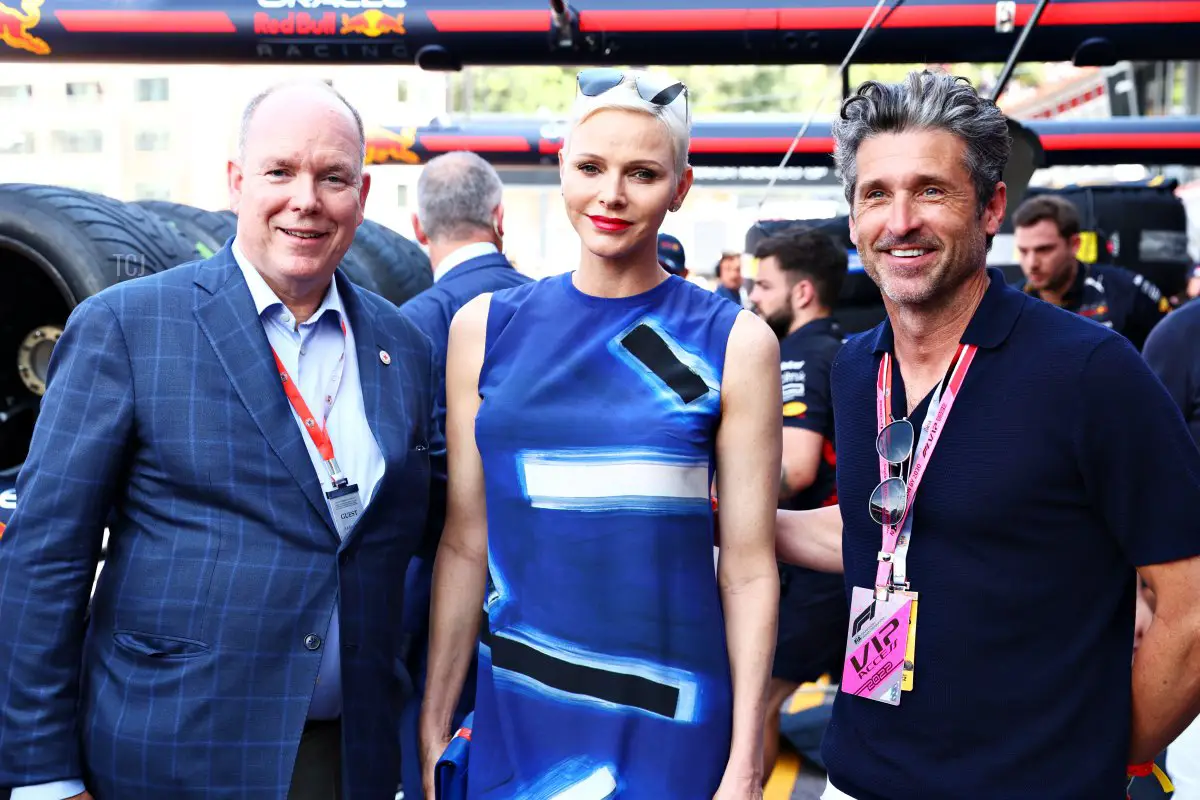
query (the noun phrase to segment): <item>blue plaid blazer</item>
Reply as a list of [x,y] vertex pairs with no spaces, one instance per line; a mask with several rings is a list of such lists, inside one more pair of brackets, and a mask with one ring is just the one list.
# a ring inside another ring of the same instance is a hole
[[[322,653],[313,635],[323,640],[333,613],[341,613],[345,797],[357,800],[392,800],[400,780],[399,718],[407,678],[399,661],[404,571],[424,538],[430,490],[441,477],[442,440],[432,423],[435,385],[431,343],[388,302],[336,278],[355,334],[366,413],[387,465],[376,495],[348,539],[340,541],[284,392],[247,286],[227,244],[215,257],[110,288],[78,305],[53,353],[49,386],[18,488],[20,503],[0,544],[0,788],[82,777],[97,800],[224,799],[285,800]],[[105,522],[111,531],[107,561],[88,608]]]

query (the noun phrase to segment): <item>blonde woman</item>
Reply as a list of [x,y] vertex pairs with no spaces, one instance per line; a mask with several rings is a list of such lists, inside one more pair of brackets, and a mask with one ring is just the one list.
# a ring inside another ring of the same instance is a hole
[[[779,583],[772,538],[781,438],[778,341],[761,319],[659,267],[656,236],[667,212],[679,209],[693,181],[687,158],[690,126],[686,86],[668,77],[598,68],[580,73],[573,121],[559,158],[564,202],[582,244],[577,268],[532,284],[480,297],[460,311],[452,325],[448,358],[448,439],[451,481],[447,521],[435,566],[428,687],[421,719],[426,791],[432,792],[432,767],[450,739],[449,719],[471,658],[480,660],[467,789],[471,798],[758,798],[762,793],[761,723],[775,634]],[[712,562],[713,518],[708,489],[715,471],[720,494],[721,551],[716,575]]]

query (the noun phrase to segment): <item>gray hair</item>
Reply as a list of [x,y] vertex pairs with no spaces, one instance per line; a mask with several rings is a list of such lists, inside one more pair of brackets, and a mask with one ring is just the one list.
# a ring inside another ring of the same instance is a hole
[[980,96],[967,79],[926,70],[910,73],[903,83],[887,84],[874,81],[865,82],[841,107],[839,118],[831,128],[835,142],[834,159],[842,178],[847,200],[853,209],[857,179],[856,156],[861,143],[873,135],[920,130],[946,131],[957,136],[966,144],[965,164],[975,187],[978,213],[982,214],[1001,179],[1010,154],[1011,144],[1005,116],[993,101]]
[[425,165],[417,182],[417,216],[428,239],[451,241],[465,238],[479,230],[492,231],[494,210],[502,203],[503,185],[499,176],[491,165],[477,154],[466,151],[455,151],[435,157]]
[[330,94],[343,104],[350,113],[355,123],[359,146],[359,169],[366,161],[366,140],[364,124],[360,114],[341,93],[324,81],[305,80],[301,79],[277,83],[256,94],[243,109],[239,131],[238,146],[239,159],[244,161],[249,128],[253,118],[260,105],[270,96],[280,91],[291,88],[309,88],[322,90]]

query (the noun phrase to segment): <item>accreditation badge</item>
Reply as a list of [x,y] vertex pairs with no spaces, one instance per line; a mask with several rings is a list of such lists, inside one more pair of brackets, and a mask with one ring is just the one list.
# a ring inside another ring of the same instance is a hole
[[842,692],[895,706],[900,704],[905,659],[907,654],[914,598],[893,592],[884,600],[877,599],[873,589],[854,587],[851,600],[850,627],[848,632],[841,688]]
[[334,523],[340,538],[344,540],[349,534],[363,512],[363,508],[358,488],[354,483],[324,493],[330,504]]

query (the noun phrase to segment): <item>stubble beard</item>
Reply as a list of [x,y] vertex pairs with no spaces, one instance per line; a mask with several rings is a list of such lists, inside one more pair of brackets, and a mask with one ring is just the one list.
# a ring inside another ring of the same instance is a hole
[[974,228],[968,232],[964,251],[957,253],[942,248],[939,260],[916,281],[899,287],[889,280],[879,264],[882,260],[882,254],[872,251],[862,259],[864,269],[879,288],[884,297],[896,306],[918,309],[936,308],[954,299],[960,286],[986,263],[986,237],[982,229]]
[[768,315],[764,315],[763,318],[780,341],[784,340],[790,334],[790,330],[794,320],[794,315],[790,307],[788,307]]
[[[1072,264],[1070,260],[1054,274],[1052,278],[1046,281],[1044,286],[1040,287],[1039,291],[1044,291],[1061,294],[1066,292],[1073,281],[1075,277],[1072,273],[1071,268]],[[1071,260],[1076,259],[1072,253]]]

